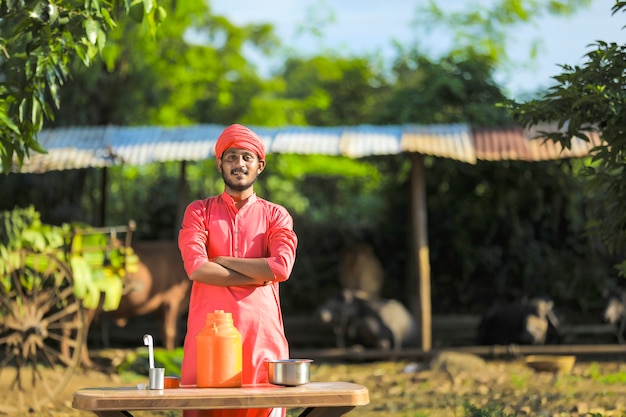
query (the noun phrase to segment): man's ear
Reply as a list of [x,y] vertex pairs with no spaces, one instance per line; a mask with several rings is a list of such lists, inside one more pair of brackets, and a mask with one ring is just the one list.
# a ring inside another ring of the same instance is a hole
[[216,158],[215,162],[217,170],[217,171],[221,173],[222,171],[222,162],[221,158]]
[[266,165],[266,161],[262,159],[259,159],[258,168],[258,173],[260,174],[264,169]]

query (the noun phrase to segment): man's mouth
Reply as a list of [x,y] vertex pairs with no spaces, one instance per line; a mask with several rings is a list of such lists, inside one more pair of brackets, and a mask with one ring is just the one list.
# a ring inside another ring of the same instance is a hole
[[241,170],[233,170],[232,172],[231,170],[231,175],[239,176],[243,176],[247,175],[247,171]]

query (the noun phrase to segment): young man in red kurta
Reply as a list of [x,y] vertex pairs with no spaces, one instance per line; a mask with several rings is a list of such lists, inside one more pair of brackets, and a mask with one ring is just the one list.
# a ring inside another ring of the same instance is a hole
[[[221,310],[232,313],[234,325],[242,335],[243,353],[242,383],[246,385],[268,383],[267,359],[289,359],[288,343],[285,337],[279,294],[279,283],[288,279],[295,261],[297,238],[293,230],[293,220],[285,208],[257,197],[252,186],[265,167],[265,151],[263,143],[254,132],[243,126],[235,124],[225,129],[215,143],[216,165],[224,180],[225,188],[223,194],[192,202],[188,205],[184,215],[178,241],[187,274],[193,282],[191,294],[182,368],[182,384],[196,384],[196,334],[204,327],[207,313]],[[184,413],[184,417],[199,416],[227,416],[264,417],[285,414],[284,410],[260,409],[243,410],[193,411]]]

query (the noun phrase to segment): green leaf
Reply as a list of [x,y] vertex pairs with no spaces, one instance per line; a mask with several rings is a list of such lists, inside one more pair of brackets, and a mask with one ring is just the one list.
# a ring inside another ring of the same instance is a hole
[[143,2],[145,14],[147,14],[151,13],[154,7],[154,0],[143,0]]
[[134,4],[130,7],[129,14],[129,15],[135,22],[140,23],[143,21],[144,17],[144,9],[143,4]]
[[94,309],[98,307],[100,300],[101,294],[98,287],[92,281],[87,284],[87,291],[85,297],[81,300],[83,300],[83,306],[88,309]]
[[22,233],[22,240],[28,243],[28,247],[33,249],[39,252],[44,252],[46,248],[46,242],[44,236],[40,232],[35,230],[30,229],[26,230]]
[[83,235],[79,233],[77,233],[73,236],[72,240],[70,250],[72,254],[78,254],[82,253],[83,243]]
[[30,149],[42,154],[46,154],[49,152],[36,140],[32,140],[34,141],[29,142],[29,145]]
[[115,275],[110,277],[106,277],[103,281],[105,282],[105,287],[103,288],[104,296],[103,306],[102,307],[104,311],[113,311],[118,309],[122,297],[123,291],[123,281],[121,277]]
[[19,130],[18,126],[10,119],[4,111],[0,111],[0,121],[7,127],[14,132],[18,134],[20,133]]
[[120,48],[115,44],[110,44],[112,45],[107,45],[107,47],[103,49],[102,53],[102,57],[105,63],[107,70],[111,72],[115,69],[115,64],[118,57],[120,53]]
[[73,292],[77,298],[82,299],[86,296],[88,290],[87,289],[89,285],[92,281],[91,270],[83,258],[75,255],[70,257],[70,263],[72,270],[74,282]]
[[117,23],[113,20],[108,10],[102,7],[101,12],[105,22],[110,28],[114,28],[117,27]]
[[31,121],[32,125],[37,126],[39,126],[41,122],[41,107],[39,102],[34,96],[31,103]]
[[118,269],[123,267],[124,263],[124,258],[123,253],[119,250],[112,250],[109,254],[109,258],[110,264],[113,269]]
[[155,16],[155,21],[158,25],[159,24],[166,20],[167,16],[167,13],[165,9],[161,6],[159,6],[156,11]]
[[87,38],[92,45],[96,45],[98,41],[98,33],[100,29],[98,22],[93,19],[87,19],[85,22],[85,30],[87,37]]

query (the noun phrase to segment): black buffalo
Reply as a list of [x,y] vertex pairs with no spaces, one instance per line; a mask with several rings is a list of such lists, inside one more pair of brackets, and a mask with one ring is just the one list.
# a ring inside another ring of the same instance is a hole
[[321,322],[332,326],[336,339],[337,347],[348,347],[358,345],[366,348],[393,349],[416,346],[418,337],[418,327],[413,317],[403,304],[398,300],[375,297],[370,297],[363,292],[345,289],[339,294],[329,299],[317,309],[316,318]]
[[554,303],[549,297],[537,297],[526,300],[494,304],[482,317],[477,330],[477,345],[507,345],[511,344],[528,345],[559,344],[561,339],[559,331],[560,323],[554,309]]

